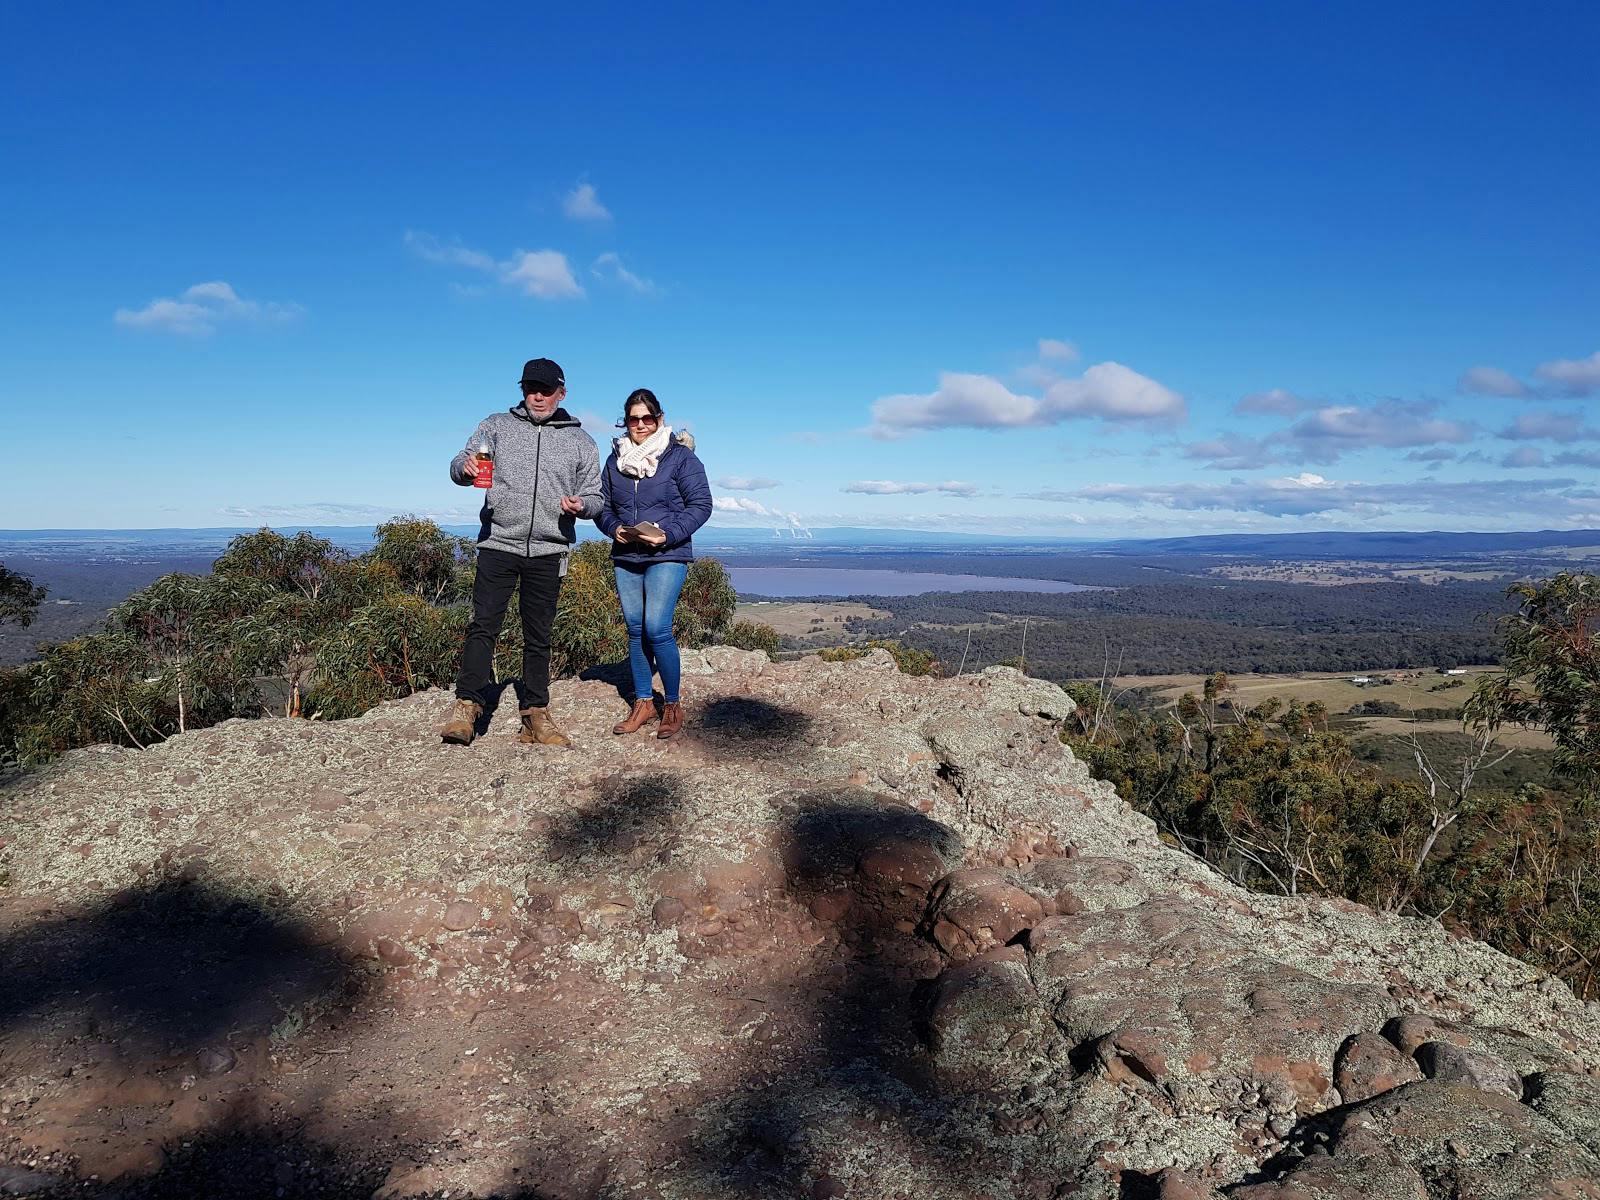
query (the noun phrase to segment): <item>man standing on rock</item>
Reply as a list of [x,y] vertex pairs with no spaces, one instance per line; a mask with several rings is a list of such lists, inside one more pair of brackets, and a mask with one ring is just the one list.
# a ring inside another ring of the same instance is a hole
[[454,707],[440,734],[445,742],[467,745],[473,741],[493,683],[493,652],[513,587],[518,587],[524,644],[522,677],[517,685],[522,728],[520,742],[567,747],[570,742],[551,719],[548,706],[551,630],[577,519],[597,517],[602,508],[598,450],[595,441],[562,406],[566,393],[563,370],[547,357],[527,361],[520,380],[523,403],[481,421],[465,448],[452,459],[449,476],[458,485],[471,487],[486,464],[493,473],[482,509],[472,620],[466,636]]

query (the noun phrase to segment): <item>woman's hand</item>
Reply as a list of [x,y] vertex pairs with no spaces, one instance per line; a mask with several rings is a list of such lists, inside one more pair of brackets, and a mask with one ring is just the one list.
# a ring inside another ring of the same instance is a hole
[[619,526],[613,535],[615,541],[621,544],[626,544],[634,540],[635,536],[631,528]]

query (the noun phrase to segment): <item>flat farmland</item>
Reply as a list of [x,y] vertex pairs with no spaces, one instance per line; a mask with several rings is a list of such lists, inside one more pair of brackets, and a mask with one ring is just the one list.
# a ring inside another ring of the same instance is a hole
[[755,601],[738,603],[733,619],[756,622],[770,626],[781,636],[800,638],[825,635],[831,639],[841,634],[847,621],[853,618],[868,620],[890,619],[892,614],[865,604],[844,602],[820,602]]
[[[1352,705],[1379,700],[1397,704],[1404,710],[1431,708],[1459,708],[1471,694],[1478,676],[1498,669],[1491,666],[1465,667],[1463,675],[1445,676],[1431,670],[1374,671],[1366,675],[1370,680],[1389,679],[1388,683],[1355,684],[1356,673],[1231,674],[1235,690],[1230,694],[1235,702],[1247,708],[1271,696],[1308,703],[1319,700],[1353,738],[1397,738],[1412,732],[1435,735],[1460,732],[1459,722],[1452,720],[1413,721],[1402,716],[1345,717]],[[1205,676],[1175,675],[1121,676],[1114,681],[1118,688],[1146,689],[1164,706],[1173,706],[1186,691],[1200,695]],[[1550,739],[1540,732],[1507,727],[1500,734],[1501,744],[1531,750],[1550,750]],[[1431,691],[1449,680],[1462,681],[1457,685]]]
[[[1444,676],[1431,669],[1375,671],[1366,676],[1372,680],[1387,679],[1393,682],[1362,685],[1351,682],[1360,672],[1325,673],[1319,672],[1269,674],[1242,673],[1230,676],[1236,700],[1249,706],[1271,695],[1297,699],[1304,703],[1319,700],[1333,713],[1343,713],[1357,703],[1378,700],[1396,703],[1405,709],[1447,707],[1459,707],[1471,693],[1478,675],[1497,669],[1491,666],[1466,667],[1462,675]],[[1120,676],[1116,686],[1148,689],[1166,703],[1174,703],[1186,691],[1200,692],[1205,676],[1191,674]],[[1431,691],[1449,680],[1461,680],[1458,685]]]

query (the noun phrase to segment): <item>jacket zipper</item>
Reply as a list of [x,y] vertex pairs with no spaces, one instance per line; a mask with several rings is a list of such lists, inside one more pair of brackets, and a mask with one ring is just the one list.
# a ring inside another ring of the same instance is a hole
[[525,557],[531,557],[531,535],[537,507],[537,499],[540,476],[540,464],[542,456],[542,426],[536,426],[536,455],[534,487],[530,507],[530,517],[528,530],[525,541]]

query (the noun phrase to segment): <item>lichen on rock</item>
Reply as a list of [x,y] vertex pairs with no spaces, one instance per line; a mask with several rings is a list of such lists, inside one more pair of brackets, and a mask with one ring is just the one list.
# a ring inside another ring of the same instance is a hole
[[473,747],[442,746],[435,729],[451,698],[423,693],[346,722],[233,721],[137,752],[93,747],[6,783],[0,820],[3,1064],[0,1074],[0,1164],[77,1189],[155,1195],[258,1168],[292,1195],[512,1194],[705,1200],[756,1196],[989,1197],[1388,1196],[1595,1194],[1600,1012],[1532,968],[1431,925],[1315,898],[1248,895],[1168,845],[1059,741],[1072,702],[1058,688],[1002,667],[949,680],[902,676],[883,651],[843,664],[715,648],[685,654],[686,731],[668,742],[609,734],[625,703],[604,680],[558,682],[552,704],[575,744],[570,753],[517,744],[515,706],[503,704]]

